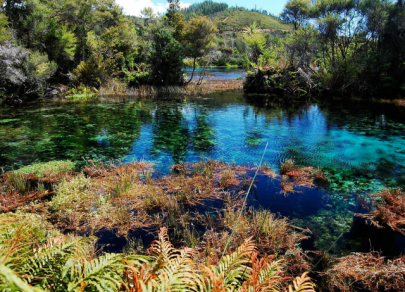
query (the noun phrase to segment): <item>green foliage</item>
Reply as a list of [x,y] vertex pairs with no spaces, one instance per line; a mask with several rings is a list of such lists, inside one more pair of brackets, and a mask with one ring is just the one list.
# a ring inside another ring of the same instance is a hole
[[73,171],[75,167],[75,163],[68,160],[66,161],[53,161],[42,163],[37,163],[26,166],[23,167],[17,170],[13,171],[13,173],[18,174],[33,174],[38,177],[43,177],[47,176],[52,173],[57,174],[65,173],[68,172]]
[[67,56],[68,59],[73,60],[76,52],[77,44],[78,41],[77,38],[73,32],[69,30],[68,26],[63,26],[55,32],[55,36],[58,40],[57,44],[61,47],[57,51],[62,52]]
[[294,27],[294,30],[296,30],[302,25],[303,25],[310,15],[310,0],[290,0],[286,5],[281,15],[281,18],[288,23],[292,23]]
[[9,29],[8,30],[8,25],[9,23],[7,19],[7,16],[2,13],[0,13],[0,43],[10,39],[11,37],[11,33]]
[[106,81],[112,76],[117,73],[117,65],[114,60],[110,58],[106,59],[101,55],[94,55],[85,62],[81,62],[72,72],[70,76],[72,83],[78,85],[83,85],[98,88],[102,83]]
[[95,87],[89,87],[84,85],[80,85],[76,88],[72,88],[67,92],[66,93],[64,97],[69,100],[74,101],[84,101],[97,97],[99,92],[98,91]]
[[128,266],[139,266],[147,261],[147,257],[137,256],[131,256],[125,257],[120,254],[105,254],[96,258],[94,251],[94,238],[89,237],[84,238],[60,234],[36,215],[23,214],[7,215],[1,214],[0,219],[0,242],[2,247],[0,251],[1,258],[0,269],[0,286],[2,290],[13,291],[66,291],[118,291],[121,285],[120,277]]
[[170,31],[166,30],[160,30],[155,33],[154,41],[151,54],[149,61],[151,65],[151,75],[150,75],[152,83],[159,85],[177,85],[182,83],[183,76],[181,71],[183,62],[183,49],[179,42],[174,38]]
[[241,31],[247,26],[256,21],[261,29],[280,30],[291,30],[291,25],[283,23],[278,19],[258,12],[249,11],[245,9],[241,8],[233,8],[225,11],[215,16],[213,21],[220,32],[225,31]]
[[254,21],[246,30],[244,37],[246,43],[252,50],[252,51],[253,62],[257,64],[259,57],[263,52],[265,48],[267,40],[266,39],[263,33],[259,32],[256,27],[256,23]]
[[166,18],[166,22],[168,26],[169,27],[173,29],[172,36],[178,41],[182,41],[183,37],[184,30],[185,24],[186,24],[184,15],[180,12],[180,1],[178,0],[168,0],[169,7],[165,16]]
[[187,56],[193,58],[193,70],[191,78],[188,82],[192,80],[194,73],[196,59],[205,55],[209,47],[212,46],[213,36],[214,32],[216,32],[216,29],[213,23],[204,16],[197,16],[199,17],[192,18],[187,24],[185,31],[184,38],[184,42],[185,52]]
[[196,15],[208,16],[209,15],[227,10],[228,8],[228,4],[224,3],[218,3],[211,1],[213,0],[208,0],[201,3],[195,3],[184,9],[182,9],[182,11],[186,19],[188,20]]
[[57,64],[53,61],[49,62],[47,55],[39,52],[34,52],[30,54],[30,55],[27,61],[28,65],[30,69],[29,76],[33,79],[31,83],[37,83],[40,90],[44,86],[50,77],[56,72],[57,68]]

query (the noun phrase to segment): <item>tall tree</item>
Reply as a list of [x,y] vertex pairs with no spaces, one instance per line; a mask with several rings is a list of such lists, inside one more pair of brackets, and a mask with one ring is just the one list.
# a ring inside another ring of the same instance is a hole
[[186,22],[185,23],[185,18],[183,14],[180,10],[180,1],[178,0],[168,0],[169,6],[169,7],[165,16],[167,25],[173,29],[173,37],[178,41],[182,41],[183,37],[184,29]]
[[170,31],[166,29],[167,30],[160,30],[155,33],[151,54],[149,58],[149,62],[151,66],[151,79],[154,84],[167,86],[170,85],[178,85],[182,83],[182,70],[181,72],[183,61],[183,49],[180,43],[175,39]]
[[198,16],[193,18],[188,22],[185,30],[184,43],[186,51],[186,55],[193,58],[193,69],[191,77],[188,81],[189,84],[192,80],[194,75],[196,63],[196,59],[205,55],[208,49],[212,43],[214,34],[217,30],[212,21],[211,21],[205,16]]

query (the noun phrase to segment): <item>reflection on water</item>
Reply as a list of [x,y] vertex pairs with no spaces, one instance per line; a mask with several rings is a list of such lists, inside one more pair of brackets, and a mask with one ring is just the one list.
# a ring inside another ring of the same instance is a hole
[[[398,244],[404,238],[397,235],[381,235],[364,227],[364,222],[354,220],[354,213],[365,212],[358,203],[362,193],[375,190],[383,186],[405,186],[405,122],[381,109],[375,110],[354,106],[346,108],[312,104],[289,107],[270,105],[266,108],[250,104],[239,93],[222,93],[194,100],[180,101],[157,100],[151,101],[128,101],[105,103],[67,104],[35,104],[25,105],[21,108],[0,108],[0,165],[5,169],[16,168],[33,162],[60,159],[80,160],[85,159],[121,159],[125,162],[142,159],[154,162],[158,171],[167,172],[170,164],[186,161],[194,162],[206,157],[242,164],[257,165],[267,141],[269,145],[264,160],[275,169],[287,159],[293,159],[298,164],[324,167],[327,171],[331,182],[331,189],[297,188],[296,192],[286,197],[280,194],[279,181],[265,177],[259,177],[250,204],[259,208],[268,208],[292,219],[296,226],[308,227],[313,231],[313,241],[308,248],[326,249],[343,234],[338,250],[360,250],[369,249],[371,243],[374,248],[391,249],[391,253],[399,253],[404,245]],[[389,242],[381,243],[381,238],[386,238]]]

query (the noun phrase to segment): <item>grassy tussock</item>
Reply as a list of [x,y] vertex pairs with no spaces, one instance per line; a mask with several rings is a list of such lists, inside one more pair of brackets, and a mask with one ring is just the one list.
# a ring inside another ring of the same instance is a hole
[[328,290],[332,292],[345,291],[404,291],[405,287],[404,274],[405,276],[405,258],[403,257],[392,260],[388,260],[378,254],[378,253],[371,252],[369,253],[352,253],[351,255],[338,259],[336,264],[330,269],[326,273],[328,281]]
[[373,209],[370,213],[366,214],[356,214],[356,215],[367,219],[369,223],[379,228],[381,228],[385,226],[389,226],[392,230],[405,234],[405,195],[402,189],[398,188],[393,190],[386,189],[370,196],[373,200]]
[[316,184],[323,186],[328,185],[328,180],[326,175],[321,169],[312,167],[300,167],[295,164],[293,160],[288,159],[280,165],[280,173],[282,176],[282,181],[280,185],[281,187],[281,191],[284,195],[294,192],[294,186],[299,186],[312,187]]
[[62,180],[73,176],[74,174],[75,163],[68,161],[51,161],[53,162],[42,163],[38,163],[23,167],[17,170],[8,172],[0,176],[0,196],[1,212],[8,212],[35,200],[48,196],[53,194],[55,185]]

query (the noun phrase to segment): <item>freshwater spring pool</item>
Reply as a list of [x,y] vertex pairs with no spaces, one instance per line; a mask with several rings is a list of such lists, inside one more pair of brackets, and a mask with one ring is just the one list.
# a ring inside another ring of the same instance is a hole
[[405,187],[405,115],[398,110],[395,114],[390,110],[380,106],[374,107],[357,104],[336,103],[332,105],[318,104],[302,104],[286,106],[270,104],[265,107],[255,105],[244,97],[242,93],[229,92],[178,101],[161,99],[147,101],[129,100],[112,100],[104,102],[76,103],[37,102],[25,104],[20,107],[5,107],[0,110],[0,167],[7,170],[35,162],[65,159],[76,160],[100,159],[105,160],[120,160],[125,163],[142,159],[154,162],[158,171],[168,173],[170,164],[182,162],[196,162],[204,157],[253,166],[258,164],[266,143],[270,143],[263,159],[276,170],[287,159],[293,159],[297,164],[321,167],[326,170],[331,181],[330,188],[299,188],[294,193],[284,196],[279,191],[280,181],[260,175],[248,204],[259,208],[267,208],[283,216],[288,216],[296,226],[307,227],[313,232],[312,240],[302,243],[306,249],[327,250],[340,237],[332,251],[338,254],[354,251],[383,250],[386,255],[393,255],[405,251],[405,240],[403,236],[385,229],[378,230],[364,225],[364,221],[357,218],[353,214],[366,212],[358,201],[364,193],[375,191],[385,186],[396,186]]

